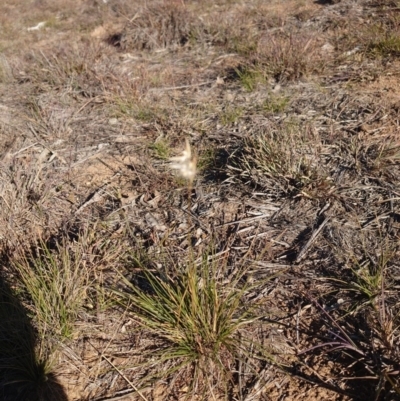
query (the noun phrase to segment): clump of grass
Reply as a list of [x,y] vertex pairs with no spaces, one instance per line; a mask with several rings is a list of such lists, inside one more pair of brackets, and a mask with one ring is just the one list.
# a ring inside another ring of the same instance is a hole
[[[238,175],[247,181],[279,194],[302,194],[308,197],[320,197],[331,184],[321,168],[316,162],[319,156],[315,151],[319,148],[314,145],[319,138],[312,138],[307,129],[302,128],[295,124],[288,124],[275,130],[271,129],[250,136],[244,140],[242,146],[231,156],[229,168],[233,173]],[[323,191],[319,193],[319,187],[323,187]]]
[[368,151],[369,157],[373,160],[369,164],[372,171],[382,173],[386,173],[390,174],[392,169],[394,165],[399,165],[400,161],[400,145],[397,139],[393,138],[389,138],[379,143],[374,144]]
[[134,110],[133,114],[134,118],[141,122],[145,122],[143,123],[155,121],[158,117],[158,114],[156,110],[147,109],[143,108],[138,108],[140,109]]
[[234,69],[237,75],[241,84],[246,91],[251,92],[255,90],[258,84],[262,84],[266,82],[266,80],[263,74],[261,69],[257,68],[244,68],[240,69]]
[[384,136],[380,135],[376,137],[373,136],[366,139],[362,138],[353,138],[347,143],[343,143],[344,147],[348,149],[354,160],[354,167],[358,173],[365,172],[372,175],[379,176],[393,176],[395,168],[400,162],[400,145],[398,139],[391,134]]
[[368,49],[372,54],[379,55],[383,57],[394,56],[396,57],[400,55],[400,36],[397,34],[387,33],[386,37],[376,40],[374,40],[369,44]]
[[[268,359],[269,355],[258,347],[252,339],[250,332],[246,332],[258,319],[254,313],[254,306],[245,302],[248,289],[241,273],[229,278],[229,283],[224,283],[227,271],[224,263],[220,266],[205,257],[200,266],[193,262],[186,266],[173,266],[171,277],[164,273],[152,271],[136,261],[142,272],[142,285],[123,279],[127,290],[115,292],[120,304],[131,311],[138,325],[158,339],[158,349],[149,350],[145,356],[144,367],[157,366],[157,372],[152,372],[143,380],[152,380],[170,377],[174,374],[186,379],[191,391],[188,396],[195,394],[212,395],[214,390],[218,387],[225,392],[233,388],[235,364],[240,360],[249,365],[256,365],[257,358]],[[256,349],[257,356],[252,354],[251,348]]]
[[268,113],[282,113],[286,108],[289,103],[289,98],[285,96],[281,96],[273,94],[270,94],[268,98],[264,101],[261,107],[262,111],[264,111]]
[[150,149],[154,151],[156,157],[159,159],[163,160],[167,160],[170,156],[170,145],[168,141],[162,138],[157,140],[152,144],[150,145]]
[[373,305],[376,299],[381,293],[385,278],[385,261],[383,257],[375,264],[369,259],[360,262],[355,258],[349,266],[348,266],[352,274],[352,277],[345,281],[340,279],[335,279],[342,287],[344,289],[353,293],[355,300],[361,298],[361,305]]
[[243,108],[238,106],[237,107],[233,106],[227,106],[219,113],[219,117],[221,122],[224,126],[232,124],[238,121],[242,116],[244,112]]
[[344,259],[344,265],[350,274],[345,280],[338,278],[332,280],[339,284],[343,291],[350,292],[355,296],[351,298],[362,302],[356,302],[357,305],[365,306],[366,305],[372,307],[372,309],[379,308],[380,299],[389,288],[389,278],[388,267],[395,254],[394,250],[389,248],[387,244],[383,243],[379,244],[375,244],[375,248],[369,249],[364,238],[361,250],[359,255],[352,253]]
[[183,46],[192,38],[197,37],[200,32],[201,21],[196,20],[183,5],[171,2],[170,4],[166,3],[150,5],[144,7],[134,16],[130,18],[120,35],[121,38],[118,44],[125,51],[130,49],[143,50],[151,50],[173,46]]
[[306,35],[302,33],[289,32],[291,33],[275,33],[267,35],[260,39],[256,56],[256,59],[259,65],[264,65],[266,75],[281,81],[295,80],[307,75],[316,70],[322,68],[322,64],[319,56],[317,52],[317,47],[315,43],[315,39],[310,35]]
[[[80,48],[74,49],[67,45],[56,50],[58,51],[47,55],[43,53],[37,55],[33,53],[31,57],[35,59],[34,64],[41,67],[36,69],[31,73],[37,80],[45,82],[51,87],[59,88],[64,86],[68,86],[72,89],[79,91],[89,79],[95,80],[93,68],[95,55],[95,49],[84,49]],[[91,58],[92,64],[87,60]]]
[[38,333],[41,338],[54,338],[61,341],[74,337],[74,326],[78,313],[84,302],[89,283],[89,271],[86,265],[82,248],[72,250],[66,243],[58,244],[53,251],[42,241],[39,246],[31,252],[20,257],[14,264],[15,269],[19,282],[19,291],[27,300],[33,318],[37,326]]
[[[350,383],[361,382],[356,388],[365,388],[366,395],[373,394],[372,399],[395,399],[400,393],[398,349],[395,345],[400,321],[399,301],[395,290],[393,292],[394,280],[392,274],[396,268],[396,251],[386,240],[374,241],[366,237],[363,241],[361,249],[356,253],[351,250],[337,276],[329,279],[335,286],[335,290],[329,293],[328,298],[333,294],[337,302],[331,313],[314,299],[312,300],[320,314],[325,327],[326,340],[304,352],[311,352],[317,349],[323,349],[325,353],[333,353],[335,360],[340,361],[346,366],[356,367],[356,371],[352,368],[353,376]],[[374,380],[373,385],[365,386],[366,381]],[[342,249],[338,250],[340,254],[344,253]]]
[[[348,312],[330,313],[314,299],[311,299],[321,314],[321,320],[326,328],[326,341],[299,353],[301,354],[313,352],[318,349],[324,349],[323,353],[333,353],[336,361],[340,361],[346,366],[357,366],[357,373],[353,380],[361,381],[360,386],[368,396],[373,395],[373,400],[384,399],[397,399],[400,392],[398,352],[394,340],[397,335],[399,320],[399,313],[396,317],[392,312],[394,308],[386,304],[384,276],[380,274],[363,272],[357,276],[357,284],[347,286],[353,291],[359,292],[371,300],[366,304],[372,306],[358,315],[357,311]],[[363,384],[372,380],[376,384],[372,386]]]
[[134,119],[142,123],[151,123],[155,121],[162,121],[166,119],[166,111],[161,108],[152,106],[147,104],[142,104],[138,102],[136,98],[122,98],[116,97],[114,100],[113,115],[117,117],[129,117]]
[[199,171],[203,172],[215,165],[217,154],[217,150],[214,148],[211,147],[204,149],[199,156],[198,167]]
[[250,38],[247,36],[243,35],[243,31],[241,34],[229,38],[229,45],[227,46],[229,51],[235,52],[239,55],[244,57],[248,57],[253,55],[257,50],[257,38],[255,37]]
[[370,58],[377,58],[386,59],[389,57],[398,57],[400,54],[400,40],[399,19],[396,13],[393,14],[383,11],[383,6],[378,6],[378,11],[377,18],[365,25],[350,24],[351,30],[339,30],[337,40],[336,47],[342,51],[346,50],[351,53],[352,49],[356,47],[363,50],[361,54]]
[[400,55],[400,42],[399,19],[397,14],[383,13],[377,21],[369,26],[367,32],[363,32],[364,36],[367,40],[363,39],[366,46],[367,52],[375,56],[380,56],[384,58],[389,57],[396,57]]
[[[10,260],[10,270],[13,275],[13,291],[4,294],[0,290],[0,316],[2,323],[0,330],[0,392],[11,396],[2,399],[11,401],[16,400],[67,401],[67,397],[56,376],[57,360],[62,344],[69,343],[76,338],[77,332],[76,321],[83,306],[93,307],[88,299],[93,291],[90,279],[95,260],[100,263],[111,261],[119,251],[110,246],[103,240],[95,243],[96,238],[92,231],[87,231],[75,242],[67,241],[46,243],[42,240],[28,251],[19,253]],[[87,257],[89,251],[93,252],[94,247],[97,254],[91,258]],[[9,311],[13,310],[13,316],[7,317]],[[98,295],[97,301],[102,302]]]

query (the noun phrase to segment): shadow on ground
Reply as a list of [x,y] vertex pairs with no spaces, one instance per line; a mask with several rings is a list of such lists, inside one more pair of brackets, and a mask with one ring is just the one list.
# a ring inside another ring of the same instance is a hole
[[314,1],[315,4],[324,5],[331,5],[336,4],[340,2],[340,0],[318,0]]
[[49,361],[44,357],[39,356],[39,342],[31,321],[28,316],[27,311],[18,300],[4,278],[0,276],[0,395],[0,400],[5,401],[67,401],[68,399],[63,388],[49,368]]

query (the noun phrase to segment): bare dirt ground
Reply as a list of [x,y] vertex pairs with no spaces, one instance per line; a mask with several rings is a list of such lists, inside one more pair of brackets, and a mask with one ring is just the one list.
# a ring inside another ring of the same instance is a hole
[[[42,333],[29,295],[20,289],[16,261],[29,257],[39,242],[54,250],[59,242],[80,256],[79,265],[88,278],[71,334],[61,342],[50,329],[40,340],[57,343],[53,371],[58,393],[33,398],[10,395],[2,388],[4,364],[0,364],[0,388],[5,399],[118,400],[230,399],[235,400],[400,400],[400,304],[399,297],[400,159],[399,136],[400,85],[400,2],[387,0],[300,1],[296,0],[137,1],[119,0],[4,0],[0,6],[0,247],[2,279],[25,308],[36,332]],[[243,302],[258,302],[260,321],[250,329],[274,354],[274,363],[260,363],[254,375],[235,373],[228,396],[215,390],[212,397],[189,392],[186,375],[167,375],[136,392],[144,373],[140,366],[144,348],[157,347],[157,340],[136,328],[136,319],[108,299],[108,289],[121,288],[120,275],[135,275],[130,256],[134,252],[160,268],[170,260],[179,263],[206,254],[210,249],[234,271],[237,266],[247,265],[246,280],[256,284]],[[170,170],[168,159],[181,153],[187,137],[197,158],[198,174],[190,187]]]

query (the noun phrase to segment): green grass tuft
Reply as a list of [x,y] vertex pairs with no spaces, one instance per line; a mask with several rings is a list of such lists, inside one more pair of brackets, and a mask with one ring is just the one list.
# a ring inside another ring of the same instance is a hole
[[157,158],[163,160],[167,160],[170,156],[170,145],[168,141],[164,139],[159,139],[149,146],[151,150],[153,150],[154,153]]
[[60,340],[72,338],[74,333],[74,324],[78,313],[85,299],[89,278],[89,274],[84,264],[82,249],[75,250],[73,254],[66,244],[58,245],[55,250],[51,250],[42,242],[36,250],[27,255],[23,255],[14,265],[19,279],[19,289],[28,301],[31,312],[37,324],[39,335],[44,338],[51,335]]
[[[161,344],[157,350],[151,350],[146,357],[148,364],[158,365],[158,372],[151,375],[152,379],[165,378],[175,373],[182,375],[184,371],[189,372],[191,390],[198,392],[206,392],[216,386],[225,386],[224,392],[233,387],[233,377],[232,372],[239,359],[250,365],[254,362],[250,349],[257,349],[257,358],[270,359],[270,355],[259,347],[245,331],[259,319],[253,312],[255,306],[247,304],[244,299],[249,287],[243,282],[241,274],[232,277],[229,284],[224,283],[225,269],[205,260],[198,266],[194,263],[182,269],[176,268],[176,277],[172,278],[153,272],[142,266],[143,272],[141,283],[132,283],[124,278],[126,291],[115,292],[117,298],[122,307],[130,309],[139,327],[153,334]],[[162,369],[163,364],[169,368]]]

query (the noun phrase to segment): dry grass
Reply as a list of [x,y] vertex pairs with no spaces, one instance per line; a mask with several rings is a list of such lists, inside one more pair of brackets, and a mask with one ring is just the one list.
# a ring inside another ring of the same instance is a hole
[[222,399],[247,401],[268,399],[393,401],[400,398],[398,231],[400,227],[399,168],[399,39],[398,2],[365,0],[332,2],[280,1],[103,1],[31,2],[20,0],[0,5],[0,265],[1,269],[0,392],[5,400],[99,400],[126,397],[151,400]]
[[326,171],[323,170],[321,160],[324,148],[320,138],[309,127],[300,125],[294,121],[278,126],[268,126],[264,131],[256,132],[244,140],[243,145],[231,156],[230,169],[248,181],[264,189],[272,190],[276,197],[280,197],[286,194],[293,196],[303,195],[312,198],[322,196],[326,196],[332,186]]
[[128,24],[124,27],[121,33],[114,34],[110,39],[113,45],[119,47],[124,51],[164,49],[179,46],[183,46],[196,37],[196,30],[201,29],[200,21],[196,21],[194,17],[187,11],[183,5],[178,2],[170,4],[161,3],[144,6],[141,11],[136,12],[135,16],[129,20]]

